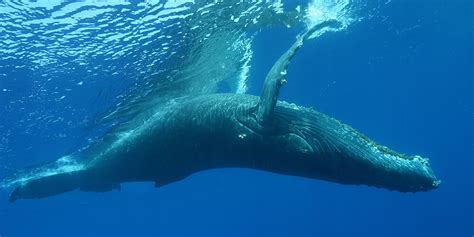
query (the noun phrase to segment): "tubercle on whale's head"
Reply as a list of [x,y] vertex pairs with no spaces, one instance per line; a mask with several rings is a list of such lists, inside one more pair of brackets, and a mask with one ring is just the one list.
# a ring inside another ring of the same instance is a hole
[[425,158],[418,155],[414,155],[416,156],[413,156],[413,160],[420,163],[423,167],[424,172],[425,170],[426,177],[428,177],[425,187],[426,189],[425,191],[438,188],[441,185],[442,181],[435,176],[434,172],[431,167],[428,158]]
[[395,186],[394,190],[405,192],[411,192],[428,191],[436,189],[442,184],[441,180],[437,178],[430,164],[429,159],[418,155],[410,156],[404,155],[396,156],[389,153],[384,155],[383,154],[384,161],[388,163],[396,163],[400,165],[396,166],[397,175],[404,175],[400,179],[404,185],[399,185]]
[[[364,135],[358,132],[349,126],[314,110],[286,103],[280,102],[273,113],[272,120],[263,125],[256,117],[249,116],[239,122],[262,140],[262,144],[266,144],[268,150],[282,159],[287,159],[284,163],[287,167],[281,167],[277,172],[347,184],[365,185],[403,192],[416,192],[436,189],[441,183],[432,170],[427,159],[420,156],[409,156],[398,153],[386,147],[377,144]],[[273,148],[276,152],[269,150]]]
[[408,155],[396,152],[385,146],[380,145],[371,140],[366,136],[356,131],[351,128],[358,141],[359,146],[368,148],[359,153],[361,157],[371,162],[371,164],[377,167],[378,182],[374,182],[373,186],[385,188],[402,192],[416,192],[433,190],[439,187],[441,182],[434,173],[430,165],[429,159],[418,155]]

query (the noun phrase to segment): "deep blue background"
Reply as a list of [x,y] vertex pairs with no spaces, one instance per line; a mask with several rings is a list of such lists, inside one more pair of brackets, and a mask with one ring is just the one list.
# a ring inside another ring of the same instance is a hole
[[[378,142],[401,152],[429,157],[434,170],[443,182],[438,190],[425,193],[405,194],[360,186],[350,186],[248,170],[231,169],[210,171],[194,175],[184,181],[157,189],[151,184],[124,184],[122,191],[99,194],[74,192],[41,200],[21,201],[12,205],[7,203],[7,193],[2,192],[0,198],[0,233],[1,237],[18,236],[150,236],[156,235],[167,236],[363,236],[473,236],[474,230],[473,122],[473,21],[472,4],[467,1],[419,1],[415,4],[403,0],[380,13],[390,16],[388,20],[372,19],[355,25],[344,32],[328,34],[317,40],[309,41],[290,66],[288,84],[281,95],[283,99],[307,106],[312,106],[353,126]],[[259,94],[262,82],[266,72],[283,51],[291,44],[299,30],[273,29],[265,31],[256,38],[250,93]],[[65,152],[61,147],[50,148],[45,143],[45,153],[53,154]]]

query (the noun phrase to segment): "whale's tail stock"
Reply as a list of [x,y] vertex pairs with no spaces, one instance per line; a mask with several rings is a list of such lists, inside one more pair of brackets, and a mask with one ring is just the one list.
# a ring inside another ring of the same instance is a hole
[[118,183],[108,182],[101,180],[90,170],[80,170],[76,171],[64,172],[30,179],[20,184],[14,189],[9,198],[9,202],[14,202],[19,199],[38,199],[56,195],[67,192],[73,191],[78,189],[82,191],[91,192],[107,192],[115,189],[120,190],[120,184]]
[[9,198],[9,202],[14,202],[19,199],[37,199],[52,196],[79,189],[82,191],[103,192],[121,188],[119,184],[107,181],[97,170],[88,168],[81,162],[71,155],[66,155],[53,162],[26,170],[19,171],[11,177],[0,182],[0,188],[10,189],[12,186],[14,188]]
[[17,186],[11,194],[9,200],[10,202],[14,202],[19,199],[30,198],[42,198],[59,194],[77,189],[80,187],[81,179],[81,175],[83,171],[75,171],[73,172],[67,172],[41,177],[27,181],[21,185]]

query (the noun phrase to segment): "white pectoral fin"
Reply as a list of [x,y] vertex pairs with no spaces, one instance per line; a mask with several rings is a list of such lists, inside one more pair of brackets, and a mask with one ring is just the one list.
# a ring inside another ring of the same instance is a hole
[[258,104],[257,109],[257,116],[260,121],[263,122],[267,121],[273,113],[274,108],[278,99],[279,93],[281,87],[286,84],[287,69],[291,61],[295,55],[298,50],[303,46],[305,41],[314,33],[319,30],[323,29],[327,27],[336,27],[338,24],[338,22],[334,20],[329,20],[322,23],[316,25],[312,27],[300,35],[290,48],[281,56],[273,66],[267,75],[264,84],[263,91]]

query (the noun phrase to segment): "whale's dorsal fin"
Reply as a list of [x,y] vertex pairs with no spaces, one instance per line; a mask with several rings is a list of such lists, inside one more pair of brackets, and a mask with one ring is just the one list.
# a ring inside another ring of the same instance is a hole
[[302,47],[305,41],[315,32],[324,28],[329,27],[337,26],[338,22],[335,20],[329,20],[322,23],[316,25],[310,28],[305,32],[297,37],[296,41],[277,61],[272,67],[268,73],[265,80],[262,94],[258,103],[257,108],[256,116],[260,122],[264,123],[269,120],[269,119],[273,113],[273,111],[278,99],[279,93],[281,87],[286,84],[286,79],[287,69],[292,59],[298,50],[298,49]]

